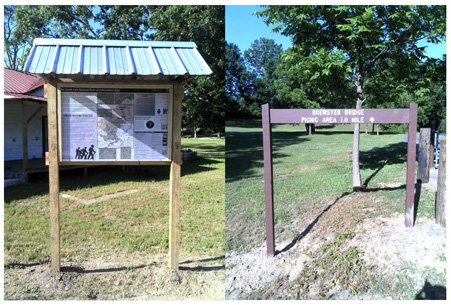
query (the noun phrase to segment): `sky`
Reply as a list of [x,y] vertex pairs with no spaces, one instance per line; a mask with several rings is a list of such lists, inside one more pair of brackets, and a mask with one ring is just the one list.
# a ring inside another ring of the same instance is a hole
[[[253,41],[261,37],[273,39],[276,43],[281,44],[284,50],[292,46],[290,38],[271,32],[272,26],[269,27],[264,23],[262,18],[252,15],[256,11],[262,10],[262,6],[254,5],[241,6],[234,5],[230,6],[226,6],[225,18],[226,42],[237,44],[242,52],[250,47]],[[427,45],[426,52],[427,57],[442,58],[442,55],[446,53],[446,42],[439,45],[429,44],[424,40],[419,42],[419,46]]]

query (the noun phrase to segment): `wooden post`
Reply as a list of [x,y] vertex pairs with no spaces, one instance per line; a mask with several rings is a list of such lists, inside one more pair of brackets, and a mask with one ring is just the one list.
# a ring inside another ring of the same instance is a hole
[[417,112],[418,106],[414,103],[410,103],[409,110],[409,119],[408,136],[407,159],[406,187],[405,217],[405,227],[413,227],[414,223],[414,201],[415,179],[415,172],[416,140],[417,118]]
[[442,227],[446,227],[446,139],[443,139],[440,143],[440,155],[438,173],[437,189],[436,202],[436,223],[441,225]]
[[434,164],[434,150],[435,136],[435,132],[434,128],[431,128],[430,137],[430,144],[429,161],[429,168],[433,168]]
[[377,136],[379,136],[379,124],[378,123],[376,128],[377,130]]
[[275,245],[274,222],[274,215],[273,192],[273,177],[272,154],[271,128],[270,111],[269,104],[264,104],[262,107],[262,121],[263,143],[264,171],[264,182],[265,204],[266,226],[266,232],[267,254],[269,256],[275,256]]
[[58,148],[59,148],[58,141],[57,98],[57,93],[56,84],[52,83],[48,83],[47,86],[48,124],[49,160],[49,184],[50,206],[50,248],[51,270],[55,272],[60,272],[60,242],[59,191],[59,164],[58,155],[59,157]]
[[180,181],[182,160],[181,147],[181,120],[182,102],[184,95],[184,91],[183,86],[178,84],[173,86],[173,99],[172,122],[172,160],[170,170],[170,208],[169,215],[170,213],[169,226],[169,267],[174,270],[178,270],[179,256],[179,233],[180,223],[179,218],[180,210]]
[[310,137],[312,134],[312,125],[310,124],[308,124],[308,133]]
[[429,183],[429,165],[430,139],[430,128],[420,128],[419,148],[418,151],[418,167],[417,180],[423,183]]
[[368,132],[368,124],[365,124],[365,134],[369,133]]
[[22,100],[22,134],[23,158],[23,171],[26,176],[26,170],[28,167],[28,128],[26,112],[24,101]]

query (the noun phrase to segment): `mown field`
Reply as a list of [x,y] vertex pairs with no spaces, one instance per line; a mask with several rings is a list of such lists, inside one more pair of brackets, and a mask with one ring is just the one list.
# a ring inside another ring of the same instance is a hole
[[[375,223],[379,221],[391,223],[390,219],[399,218],[397,222],[403,225],[403,217],[405,202],[406,146],[402,141],[401,134],[382,133],[378,135],[364,132],[364,125],[361,126],[360,162],[362,182],[365,188],[363,192],[352,193],[352,170],[351,157],[353,132],[352,125],[318,125],[314,136],[308,136],[303,125],[273,125],[274,200],[276,247],[281,254],[265,265],[255,264],[262,268],[267,268],[281,260],[280,270],[289,263],[283,255],[297,255],[295,251],[302,251],[295,259],[306,259],[299,276],[295,277],[282,274],[275,276],[279,271],[275,269],[268,277],[273,277],[267,285],[262,284],[246,289],[237,289],[232,280],[225,286],[232,298],[273,299],[310,299],[349,298],[364,294],[371,294],[374,298],[383,297],[410,299],[415,297],[426,279],[437,287],[446,287],[446,271],[431,269],[427,272],[420,268],[416,270],[424,275],[420,282],[403,279],[398,286],[396,278],[380,277],[379,285],[374,285],[383,270],[364,264],[363,246],[348,247],[353,243],[358,230],[368,222]],[[252,276],[252,270],[247,274],[233,274],[238,269],[236,261],[243,260],[248,255],[257,253],[254,261],[265,260],[260,256],[265,248],[265,228],[262,142],[260,121],[235,120],[227,123],[226,134],[226,250],[230,259],[228,264],[226,259],[226,280],[231,277],[240,278],[245,282],[245,276]],[[416,195],[416,219],[433,219],[435,211],[435,192],[423,190]],[[446,260],[444,246],[439,260]],[[300,246],[306,240],[310,241],[310,245]]]
[[[114,258],[135,257],[163,257],[164,268],[167,264],[169,213],[169,166],[140,167],[130,166],[89,168],[87,177],[83,175],[83,170],[62,171],[60,175],[60,193],[70,195],[82,199],[92,199],[107,194],[113,194],[127,190],[137,190],[133,193],[88,204],[81,204],[75,200],[60,198],[61,250],[62,266],[82,264],[88,261],[96,263],[99,270]],[[211,266],[216,266],[214,270],[223,270],[224,258],[224,139],[182,139],[182,149],[191,149],[198,152],[198,158],[182,165],[180,217],[181,245],[180,258],[181,262],[204,260]],[[31,183],[5,189],[4,200],[4,259],[5,269],[13,272],[15,268],[21,269],[34,265],[47,264],[49,257],[49,210],[47,177],[43,176],[32,177]],[[33,298],[25,289],[22,296],[19,290],[11,288],[5,279],[5,295],[14,298]],[[76,294],[48,294],[42,290],[36,297],[49,298],[73,298]],[[120,297],[104,287],[102,291],[102,298],[108,299]],[[132,261],[124,262],[121,267],[135,266],[140,264]],[[137,296],[129,291],[121,298],[133,298]],[[90,298],[81,294],[80,298]]]

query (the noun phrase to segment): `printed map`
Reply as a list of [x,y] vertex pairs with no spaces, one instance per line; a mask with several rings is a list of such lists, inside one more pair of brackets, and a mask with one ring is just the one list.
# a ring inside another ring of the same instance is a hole
[[101,106],[98,110],[98,148],[110,148],[133,147],[133,105],[122,104],[124,105],[113,105],[109,107]]

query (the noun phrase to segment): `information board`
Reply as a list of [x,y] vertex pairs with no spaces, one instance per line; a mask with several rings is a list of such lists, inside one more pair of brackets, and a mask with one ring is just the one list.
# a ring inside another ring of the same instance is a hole
[[61,88],[61,97],[62,161],[98,161],[163,161],[168,160],[168,132],[169,104],[169,90],[155,90],[84,88]]

